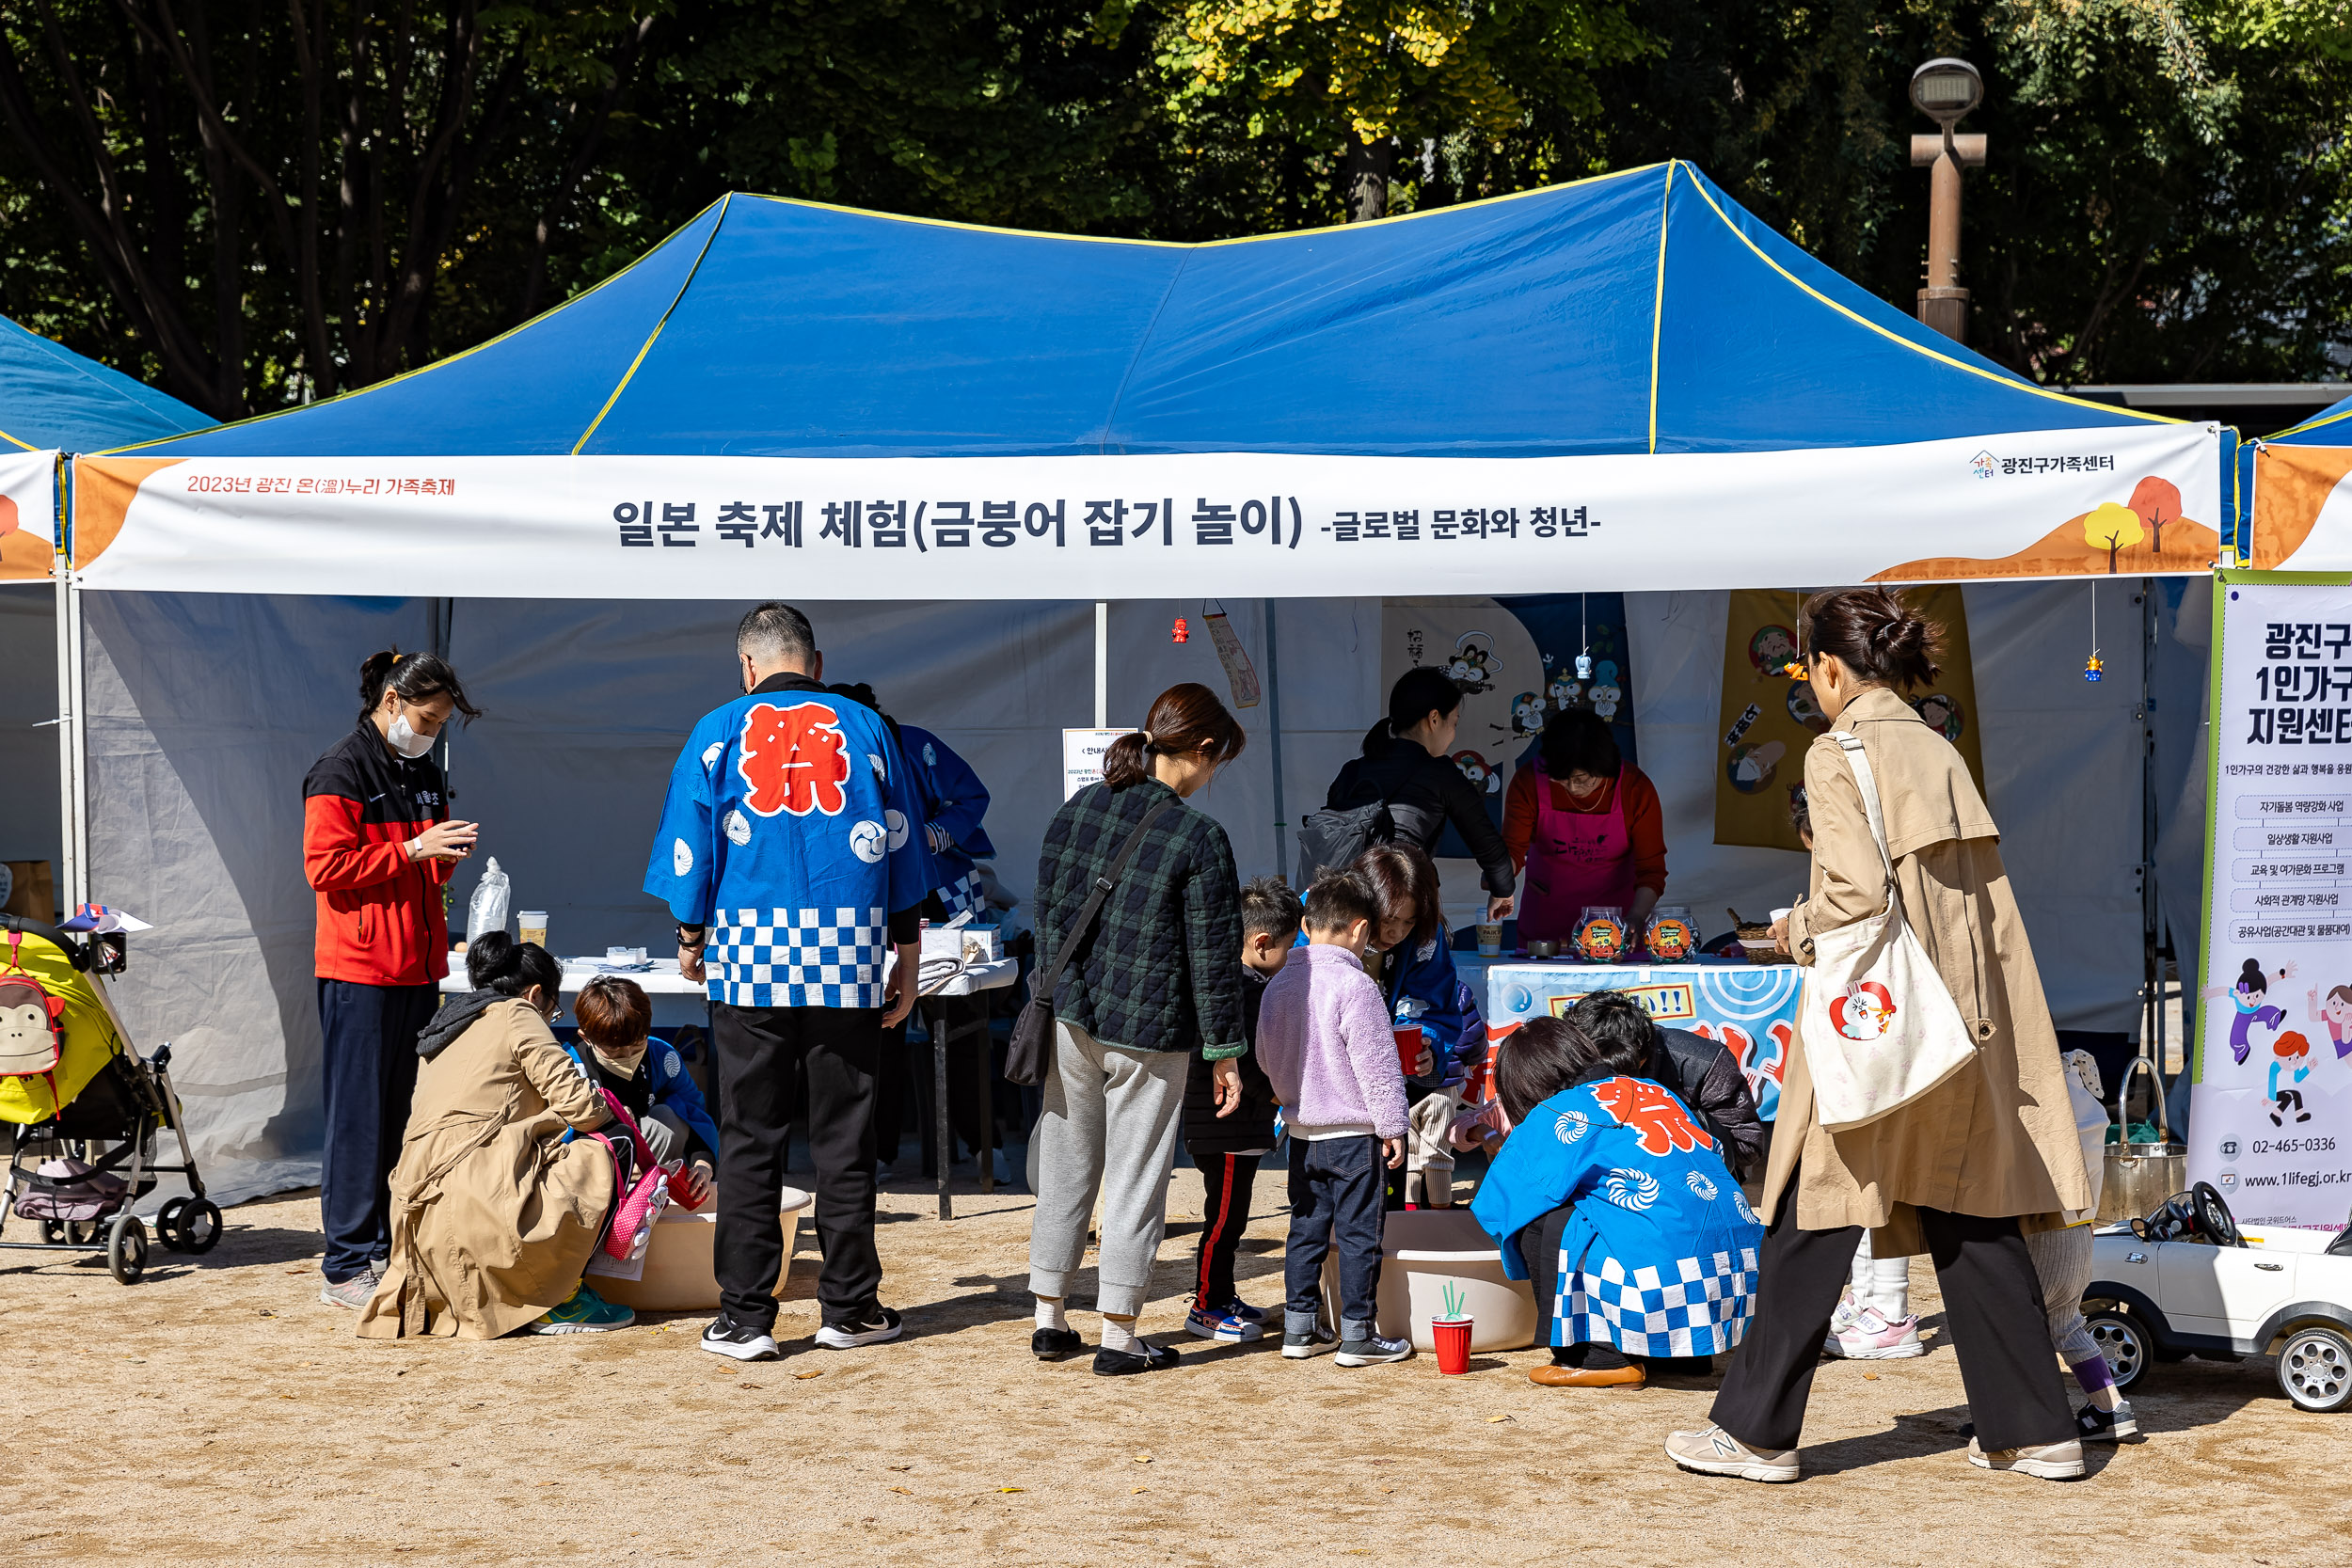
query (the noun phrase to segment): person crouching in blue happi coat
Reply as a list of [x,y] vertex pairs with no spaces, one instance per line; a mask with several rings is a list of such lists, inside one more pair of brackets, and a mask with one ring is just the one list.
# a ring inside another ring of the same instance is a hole
[[1494,1085],[1513,1128],[1471,1204],[1472,1214],[1497,1242],[1506,1275],[1531,1280],[1536,1302],[1549,1321],[1552,1364],[1532,1371],[1532,1381],[1552,1386],[1640,1386],[1652,1361],[1726,1354],[1739,1343],[1754,1309],[1761,1226],[1727,1169],[1713,1138],[1672,1092],[1645,1076],[1645,1056],[1626,1043],[1591,1038],[1562,1019],[1540,1018],[1523,1024],[1497,1046]]

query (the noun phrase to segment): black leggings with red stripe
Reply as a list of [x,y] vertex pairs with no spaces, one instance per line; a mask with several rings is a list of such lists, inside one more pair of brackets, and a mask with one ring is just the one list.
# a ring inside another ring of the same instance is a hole
[[1252,1191],[1261,1157],[1256,1154],[1201,1154],[1195,1157],[1204,1181],[1203,1226],[1195,1274],[1195,1307],[1214,1312],[1237,1299],[1234,1262],[1238,1243],[1249,1220]]

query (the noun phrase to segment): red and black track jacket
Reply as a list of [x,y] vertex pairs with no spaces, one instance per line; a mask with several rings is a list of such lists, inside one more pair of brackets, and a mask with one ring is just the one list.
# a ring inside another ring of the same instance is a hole
[[392,752],[371,721],[363,718],[354,730],[318,759],[305,780],[304,863],[307,879],[317,892],[315,970],[320,978],[375,985],[434,984],[448,974],[447,921],[441,892],[454,863],[407,860],[405,843],[448,815],[444,776],[431,756],[405,759]]

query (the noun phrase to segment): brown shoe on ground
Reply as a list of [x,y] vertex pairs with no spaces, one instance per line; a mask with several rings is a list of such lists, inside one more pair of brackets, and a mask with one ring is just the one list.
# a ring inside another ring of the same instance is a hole
[[1532,1370],[1529,1374],[1530,1380],[1539,1386],[1558,1387],[1641,1386],[1647,1381],[1645,1370],[1637,1365],[1602,1369],[1544,1365]]

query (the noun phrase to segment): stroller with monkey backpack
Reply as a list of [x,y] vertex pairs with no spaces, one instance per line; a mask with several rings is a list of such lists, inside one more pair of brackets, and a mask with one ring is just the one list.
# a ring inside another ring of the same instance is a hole
[[[114,1278],[127,1286],[141,1278],[149,1255],[148,1228],[131,1210],[167,1173],[184,1176],[192,1195],[167,1202],[155,1217],[158,1237],[168,1249],[201,1255],[218,1242],[222,1222],[219,1208],[208,1198],[187,1142],[180,1102],[168,1078],[169,1044],[144,1059],[132,1044],[106,994],[102,976],[122,973],[127,951],[120,933],[80,935],[20,916],[0,915],[0,1146],[8,1154],[5,1187],[0,1187],[0,1236],[11,1218],[37,1222],[40,1240],[0,1239],[8,1248],[103,1253]],[[156,1134],[168,1130],[177,1137],[181,1164],[156,1164]]]

